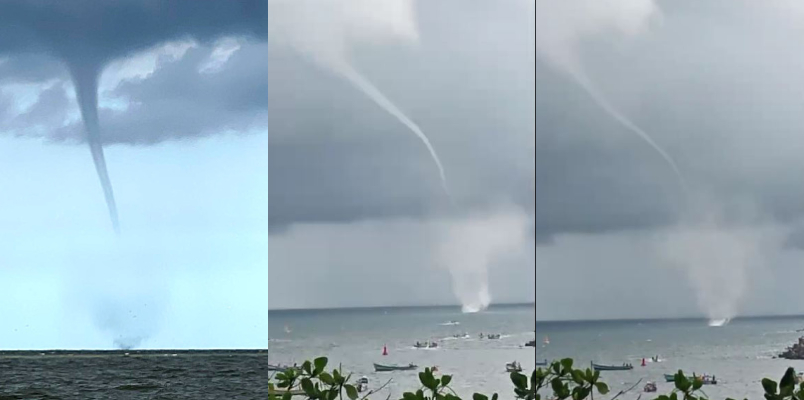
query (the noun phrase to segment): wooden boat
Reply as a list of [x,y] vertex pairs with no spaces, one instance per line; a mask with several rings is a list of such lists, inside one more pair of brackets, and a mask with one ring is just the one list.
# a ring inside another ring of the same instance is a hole
[[374,363],[374,367],[376,372],[381,372],[402,371],[415,370],[419,366],[412,364],[406,366],[394,365],[385,365]]
[[290,366],[276,365],[268,364],[268,368],[267,366],[268,371],[276,371],[283,372],[290,369],[294,369],[300,371],[301,369],[300,367],[294,366]]
[[522,369],[521,365],[517,362],[506,363],[506,372],[520,372],[523,370]]
[[592,362],[592,366],[595,371],[615,371],[632,370],[633,366],[630,364],[624,364],[620,366],[600,365],[596,364]]
[[649,382],[644,386],[643,391],[648,393],[652,393],[657,391],[657,387],[656,383],[652,382]]
[[536,361],[535,364],[537,366],[544,366],[548,365],[548,363],[546,359],[542,361]]
[[[713,385],[717,384],[717,382],[714,376],[705,375],[701,376],[692,375],[692,379],[703,381],[702,382],[703,384],[708,385]],[[674,382],[675,375],[673,374],[664,374],[664,375],[666,382]]]

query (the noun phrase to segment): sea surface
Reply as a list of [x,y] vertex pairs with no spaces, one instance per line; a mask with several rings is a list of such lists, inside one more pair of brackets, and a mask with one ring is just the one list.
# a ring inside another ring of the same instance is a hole
[[[385,399],[390,392],[392,399],[401,398],[403,391],[416,391],[420,386],[416,373],[427,367],[437,366],[440,373],[454,375],[450,386],[460,395],[470,399],[472,393],[499,393],[501,399],[513,399],[513,387],[505,370],[505,363],[518,361],[526,371],[535,368],[535,348],[522,346],[528,341],[534,339],[535,314],[534,305],[493,306],[483,312],[468,314],[461,313],[460,307],[449,307],[287,311],[273,311],[269,313],[269,360],[271,364],[290,365],[323,356],[330,358],[330,367],[341,365],[344,371],[353,373],[355,378],[366,375],[372,389],[391,381],[376,399]],[[417,371],[375,372],[373,363],[406,365],[412,363],[420,367]],[[438,342],[438,349],[415,349],[413,344],[429,340]],[[498,333],[502,335],[498,340],[479,339],[479,333]],[[469,338],[456,339],[451,336],[468,332]],[[388,348],[388,356],[382,356],[383,345]],[[447,325],[448,321],[456,321],[460,325]]]
[[[630,371],[601,372],[602,379],[616,392],[628,388],[642,378],[641,384],[633,391],[619,398],[636,399],[647,380],[656,381],[659,393],[669,393],[673,384],[664,382],[663,373],[671,374],[680,369],[687,373],[716,375],[718,385],[703,387],[710,399],[740,398],[763,399],[763,392],[760,381],[766,377],[779,381],[788,365],[804,372],[804,361],[773,359],[804,334],[795,331],[804,328],[804,317],[775,317],[770,318],[740,318],[720,327],[710,327],[706,320],[663,320],[641,321],[575,322],[536,322],[537,345],[536,354],[538,360],[550,360],[568,357],[575,359],[577,366],[586,367],[591,363],[620,365],[626,362],[633,364],[635,368]],[[648,362],[644,368],[640,366],[642,357],[648,358],[659,355],[660,363]],[[549,344],[543,344],[544,337],[549,337]]]
[[139,352],[131,351],[127,357],[124,351],[50,352],[0,352],[0,400],[68,399],[85,400],[129,400],[186,399],[203,400],[240,399],[267,399],[268,360],[266,352],[174,351],[165,351]]

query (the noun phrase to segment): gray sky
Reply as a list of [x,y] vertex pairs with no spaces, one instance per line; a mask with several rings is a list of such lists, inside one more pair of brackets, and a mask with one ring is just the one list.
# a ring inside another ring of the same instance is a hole
[[[523,1],[393,1],[382,7],[371,1],[349,1],[344,13],[316,13],[317,2],[277,2],[269,3],[269,215],[271,231],[269,245],[269,295],[271,308],[450,303],[470,303],[479,282],[487,279],[492,302],[533,301],[534,138],[534,18]],[[440,156],[455,203],[452,207],[440,186],[438,171],[424,145],[405,126],[362,93],[326,62],[346,60],[423,130]],[[287,26],[316,28],[289,32]],[[461,259],[474,252],[472,260]]]
[[[262,1],[216,1],[200,3],[180,1],[11,1],[0,2],[0,171],[0,280],[6,289],[0,303],[2,348],[109,348],[121,343],[153,348],[265,347],[267,338],[267,110],[267,7]],[[99,86],[100,130],[123,231],[118,238],[110,228],[103,195],[89,153],[74,86],[67,68],[69,63],[102,66]]]
[[[804,241],[801,234],[804,191],[801,181],[804,117],[802,109],[804,7],[794,1],[608,1],[606,7],[595,2],[538,0],[536,82],[536,159],[537,317],[542,320],[588,318],[656,317],[698,314],[717,318],[743,314],[804,313],[797,290]],[[611,104],[644,130],[675,159],[691,190],[684,194],[667,163],[653,149],[600,108],[571,75],[580,68]],[[573,289],[573,297],[562,295]]]

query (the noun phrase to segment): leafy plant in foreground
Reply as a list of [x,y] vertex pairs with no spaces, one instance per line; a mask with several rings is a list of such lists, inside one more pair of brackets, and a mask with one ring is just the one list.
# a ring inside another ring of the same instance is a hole
[[[548,368],[536,368],[530,376],[517,372],[509,373],[515,397],[522,400],[543,400],[557,400],[570,399],[575,400],[594,399],[597,393],[599,400],[610,392],[608,386],[600,380],[600,372],[589,369],[573,369],[573,359],[552,362]],[[328,358],[320,357],[311,362],[307,361],[298,369],[292,368],[277,374],[269,379],[269,400],[290,400],[298,395],[307,400],[341,400],[345,397],[351,400],[364,400],[376,394],[388,384],[390,380],[378,388],[361,395],[350,381],[351,374],[345,376],[339,368],[326,372]],[[403,393],[401,400],[462,400],[449,386],[453,378],[450,374],[436,377],[432,369],[426,368],[418,376],[421,386],[416,391]],[[796,371],[792,368],[788,368],[779,383],[767,378],[762,380],[765,400],[804,400],[804,383],[796,384]],[[709,398],[703,390],[703,382],[700,377],[687,377],[680,369],[674,376],[674,388],[670,393],[658,396],[653,400],[703,400]],[[490,397],[476,392],[470,400],[500,400],[496,393]],[[636,384],[630,388],[619,392],[608,400],[615,400],[638,385]]]

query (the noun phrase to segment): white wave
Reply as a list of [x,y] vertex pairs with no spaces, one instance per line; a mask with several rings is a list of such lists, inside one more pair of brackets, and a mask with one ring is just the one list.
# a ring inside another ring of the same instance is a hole
[[708,324],[711,327],[719,327],[727,325],[730,321],[730,318],[725,318],[721,319],[711,319]]

